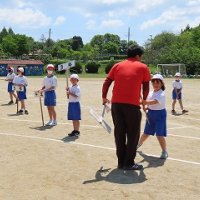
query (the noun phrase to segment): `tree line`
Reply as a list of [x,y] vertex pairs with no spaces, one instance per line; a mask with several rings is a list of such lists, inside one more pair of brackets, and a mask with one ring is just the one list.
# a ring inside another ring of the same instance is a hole
[[[130,41],[128,45],[127,40],[121,40],[119,36],[115,34],[107,33],[103,35],[95,35],[89,43],[84,44],[81,36],[74,36],[69,39],[55,41],[50,38],[45,38],[43,34],[38,42],[31,37],[21,34],[15,34],[12,28],[7,29],[4,27],[0,33],[0,58],[7,59],[11,58],[28,59],[39,59],[46,63],[53,59],[73,59],[81,61],[85,63],[89,61],[108,60],[112,59],[121,60],[125,58],[128,46],[132,44],[137,44],[137,41]],[[145,52],[144,57],[144,62],[151,66],[155,66],[160,63],[182,63],[186,64],[187,72],[189,74],[200,74],[200,25],[192,29],[188,24],[185,29],[179,34],[175,34],[170,32],[163,32],[147,40],[144,45]]]

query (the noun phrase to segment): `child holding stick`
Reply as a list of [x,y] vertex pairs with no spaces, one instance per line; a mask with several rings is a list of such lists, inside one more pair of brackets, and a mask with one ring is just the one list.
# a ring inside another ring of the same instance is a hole
[[27,99],[26,92],[26,88],[28,85],[28,83],[26,77],[24,75],[24,69],[23,67],[19,67],[17,70],[17,72],[18,76],[15,76],[13,82],[13,83],[15,87],[16,88],[18,101],[20,101],[21,105],[21,109],[18,112],[18,114],[29,114],[27,108],[26,110],[25,101]]
[[165,87],[163,77],[159,74],[155,74],[151,80],[154,91],[150,92],[147,98],[147,100],[143,100],[143,104],[148,106],[148,121],[146,121],[144,132],[139,141],[137,148],[139,148],[150,135],[156,135],[162,150],[162,152],[160,158],[165,160],[168,156],[165,137],[167,136],[166,124],[166,120],[167,116],[165,105],[165,92],[164,94]]
[[79,132],[80,126],[81,115],[80,100],[80,88],[78,84],[79,80],[79,76],[76,74],[72,74],[70,77],[70,81],[72,85],[71,87],[67,88],[67,95],[69,96],[68,111],[68,120],[72,120],[73,125],[73,129],[74,129],[68,136],[72,137],[73,136],[79,136],[80,134],[80,130]]
[[47,76],[44,78],[43,83],[41,90],[38,91],[41,93],[45,92],[44,93],[44,105],[47,106],[49,117],[49,122],[45,125],[48,126],[55,126],[57,125],[57,121],[56,119],[57,117],[55,109],[56,103],[56,95],[55,90],[57,86],[57,79],[55,75],[54,76],[54,71],[55,67],[51,64],[48,64],[47,67]]

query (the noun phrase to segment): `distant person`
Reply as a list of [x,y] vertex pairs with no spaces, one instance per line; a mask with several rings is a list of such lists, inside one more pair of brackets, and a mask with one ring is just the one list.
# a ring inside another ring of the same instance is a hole
[[72,132],[67,135],[71,137],[75,136],[79,136],[80,134],[80,125],[81,115],[80,98],[81,94],[79,85],[78,84],[79,80],[79,76],[76,74],[72,74],[70,77],[70,81],[72,85],[68,88],[67,89],[67,95],[69,96],[68,111],[68,120],[72,120],[73,126],[73,130]]
[[29,114],[27,109],[26,108],[25,101],[27,98],[26,94],[28,83],[26,77],[24,75],[24,69],[23,67],[19,67],[17,70],[17,74],[19,75],[15,76],[15,77],[13,81],[14,86],[16,86],[17,90],[17,97],[19,102],[20,100],[21,105],[21,109],[18,112],[18,114]]
[[112,101],[112,115],[114,126],[114,132],[116,147],[116,152],[118,159],[118,168],[128,170],[139,170],[144,167],[135,163],[136,149],[140,135],[141,115],[140,107],[141,93],[141,86],[143,86],[143,99],[147,99],[146,98],[149,92],[149,87],[150,75],[148,67],[144,64],[141,61],[143,53],[144,53],[143,48],[136,45],[131,45],[128,49],[127,60],[115,64],[109,73],[103,85],[102,94],[103,104],[108,103],[107,94],[110,86],[113,81],[114,85],[111,103]]
[[165,103],[165,94],[164,92],[165,88],[163,76],[159,74],[155,74],[151,80],[153,88],[153,91],[148,94],[147,100],[143,100],[143,104],[148,106],[147,107],[148,111],[147,118],[145,126],[144,133],[141,137],[138,144],[137,148],[139,148],[150,135],[155,135],[156,133],[156,136],[160,144],[162,151],[160,158],[165,160],[168,156],[166,145],[165,137],[167,136],[167,132],[166,123],[167,115]]
[[17,97],[14,91],[13,84],[14,77],[16,76],[14,72],[14,68],[12,67],[8,67],[7,69],[8,73],[5,80],[8,81],[8,86],[7,90],[9,94],[10,100],[8,104],[9,105],[15,104],[14,103],[13,96],[16,100],[17,102]]
[[172,86],[173,84],[172,98],[173,100],[172,105],[172,109],[171,113],[174,114],[176,114],[175,107],[176,101],[177,99],[179,103],[182,111],[182,115],[183,114],[188,112],[188,110],[186,110],[183,108],[182,97],[182,93],[183,85],[181,79],[180,81],[181,75],[178,71],[175,75],[175,81],[174,79]]
[[55,91],[57,86],[57,79],[55,75],[54,74],[54,69],[55,69],[54,65],[50,64],[48,64],[47,67],[47,76],[43,79],[42,89],[38,91],[41,93],[45,92],[44,93],[44,105],[47,106],[49,117],[49,122],[45,125],[48,126],[56,126],[57,124],[57,117],[55,109],[56,103],[56,95]]

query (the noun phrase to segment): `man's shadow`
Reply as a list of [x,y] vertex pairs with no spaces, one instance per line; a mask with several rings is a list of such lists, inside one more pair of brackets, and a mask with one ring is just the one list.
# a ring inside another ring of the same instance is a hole
[[137,171],[126,171],[119,169],[115,169],[111,170],[111,168],[105,169],[104,170],[102,166],[96,173],[95,175],[95,179],[89,180],[84,181],[83,184],[89,184],[103,181],[120,184],[133,184],[142,183],[146,181],[147,180],[143,170]]
[[70,137],[71,136],[66,136],[60,140],[63,141],[65,143],[73,142],[77,140],[79,137],[78,136],[74,136]]
[[151,168],[155,168],[163,166],[166,160],[167,159],[161,159],[157,157],[151,156],[145,154],[141,151],[138,151],[139,155],[144,159],[138,163],[148,162],[147,163],[149,164],[145,167],[144,168],[144,169]]

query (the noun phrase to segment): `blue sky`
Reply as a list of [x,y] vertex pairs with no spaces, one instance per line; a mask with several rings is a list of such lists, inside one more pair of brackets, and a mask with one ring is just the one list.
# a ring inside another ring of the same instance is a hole
[[192,27],[196,26],[200,24],[200,0],[118,0],[53,0],[0,0],[0,28],[7,27],[12,27],[15,32],[31,36],[36,40],[40,40],[42,33],[47,39],[49,27],[52,29],[52,39],[56,40],[61,39],[67,39],[77,35],[82,36],[84,44],[85,43],[89,42],[94,35],[99,34],[111,33],[119,35],[121,39],[127,39],[128,26],[131,28],[131,40],[135,40],[142,46],[150,37],[150,35],[154,36],[163,31],[170,31],[178,34],[188,23]]

